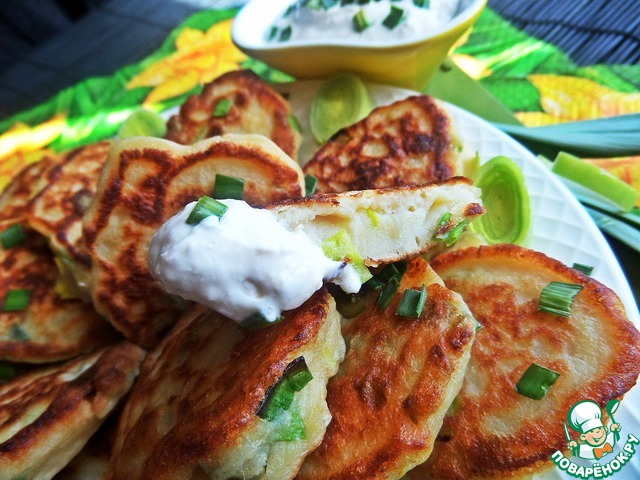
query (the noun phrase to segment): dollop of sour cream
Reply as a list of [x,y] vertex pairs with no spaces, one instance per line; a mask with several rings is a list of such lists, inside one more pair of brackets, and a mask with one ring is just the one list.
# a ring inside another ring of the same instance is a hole
[[[355,2],[343,5],[340,1],[327,8],[317,6],[310,8],[308,2],[292,2],[292,6],[283,13],[274,23],[275,30],[269,28],[266,34],[268,41],[293,41],[310,39],[321,40],[340,39],[361,42],[397,40],[401,38],[407,40],[437,32],[457,14],[460,0],[431,0],[426,7],[417,6],[413,0],[378,0],[362,4]],[[401,22],[394,28],[386,27],[383,22],[390,12],[391,5],[403,9],[404,16]],[[361,31],[355,30],[353,18],[361,9],[371,25]],[[286,38],[281,35],[284,30],[288,32]]]
[[327,258],[321,247],[313,243],[302,230],[290,231],[278,223],[274,215],[268,210],[252,208],[242,200],[219,200],[229,208],[222,217],[209,216],[196,225],[187,224],[187,219],[197,202],[190,203],[179,213],[168,220],[153,236],[150,249],[149,266],[154,277],[161,282],[168,292],[207,306],[240,323],[259,312],[267,321],[276,321],[282,312],[300,306],[322,286],[323,280],[333,281],[348,293],[356,293],[361,287],[360,277],[350,265]]

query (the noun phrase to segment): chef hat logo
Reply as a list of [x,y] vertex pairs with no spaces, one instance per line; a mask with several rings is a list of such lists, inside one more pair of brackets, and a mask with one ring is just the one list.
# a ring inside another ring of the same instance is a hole
[[575,404],[570,410],[568,414],[568,421],[573,429],[583,434],[595,428],[600,428],[604,427],[602,420],[602,411],[599,405],[595,402],[591,400],[584,400]]

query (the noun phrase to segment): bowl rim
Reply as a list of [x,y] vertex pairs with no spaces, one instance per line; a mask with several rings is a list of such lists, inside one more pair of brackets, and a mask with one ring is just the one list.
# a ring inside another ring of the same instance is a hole
[[[256,51],[281,51],[296,48],[314,48],[323,47],[361,49],[395,49],[401,47],[409,47],[444,37],[452,31],[470,21],[474,16],[478,15],[487,4],[487,0],[473,0],[458,14],[433,33],[423,37],[413,37],[407,40],[399,40],[369,41],[365,42],[340,38],[333,40],[304,39],[289,41],[285,43],[270,43],[265,40],[265,35],[260,35],[257,42],[247,38],[247,34],[253,32],[254,38],[257,32],[266,32],[267,29],[281,13],[281,7],[291,4],[294,0],[249,0],[236,16],[232,24],[231,36],[233,41],[241,50]],[[255,27],[257,17],[260,28]],[[247,28],[246,24],[251,25],[251,29]],[[264,15],[265,10],[268,14]]]

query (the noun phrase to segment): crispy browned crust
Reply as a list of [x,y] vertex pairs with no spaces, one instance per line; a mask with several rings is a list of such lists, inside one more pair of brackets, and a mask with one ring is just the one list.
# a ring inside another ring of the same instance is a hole
[[[184,145],[192,144],[202,139],[229,133],[254,133],[261,134],[269,138],[291,157],[296,158],[300,135],[292,127],[289,120],[290,107],[287,101],[259,77],[250,70],[240,70],[226,73],[205,86],[201,94],[190,96],[182,106],[179,113],[169,118],[166,138]],[[234,102],[228,114],[221,117],[214,116],[216,105],[223,99],[230,99]]]
[[76,300],[63,300],[54,290],[57,274],[57,268],[48,250],[37,234],[30,233],[27,242],[7,250],[0,250],[0,298],[4,299],[9,290],[18,289],[26,289],[30,291],[30,302],[26,310],[4,312],[0,312],[0,358],[13,361],[38,363],[67,359],[82,353],[90,352],[116,341],[120,338],[110,325],[93,309],[92,305]]
[[329,293],[323,288],[296,310],[286,312],[284,320],[277,324],[259,330],[243,330],[234,322],[199,305],[186,312],[171,332],[148,357],[121,418],[107,477],[113,479],[127,478],[154,479],[193,478],[199,464],[216,465],[229,448],[240,448],[239,438],[260,420],[256,413],[269,387],[276,383],[289,363],[297,357],[299,350],[315,340],[329,313]]
[[[635,384],[640,372],[640,334],[627,318],[623,307],[615,293],[597,281],[540,253],[512,245],[497,245],[462,250],[440,255],[431,263],[450,289],[460,292],[476,318],[484,327],[477,334],[465,383],[459,395],[459,409],[445,420],[440,437],[429,460],[413,472],[411,478],[432,479],[520,478],[531,475],[551,466],[550,457],[556,450],[567,450],[563,426],[568,411],[576,401],[591,398],[603,407],[608,400],[621,397]],[[552,281],[584,284],[584,289],[576,296],[570,319],[538,311],[539,291]],[[561,376],[542,400],[532,400],[517,393],[514,386],[532,362],[559,372]]]
[[[17,430],[0,444],[0,471],[12,478],[36,478],[37,474],[50,479],[52,471],[40,471],[49,456],[67,456],[69,461],[99,426],[119,400],[130,389],[144,355],[143,350],[127,341],[87,356],[80,357],[63,365],[36,371],[22,376],[9,383],[0,385],[0,431],[10,431],[19,425]],[[42,412],[33,419],[34,410]],[[70,448],[78,448],[74,453]],[[38,409],[45,406],[43,412]],[[61,460],[60,468],[65,464]]]
[[109,140],[74,149],[62,156],[57,164],[46,172],[46,185],[33,199],[30,204],[28,221],[31,226],[49,239],[55,250],[62,251],[71,259],[89,268],[92,261],[86,249],[81,233],[82,218],[97,189],[98,179],[106,161],[110,146]]
[[57,160],[52,157],[45,157],[40,161],[29,165],[22,169],[13,179],[0,196],[0,229],[3,229],[14,223],[20,223],[26,220],[31,199],[40,189],[46,185],[42,180],[48,169],[54,166]]
[[[301,480],[330,479],[400,478],[405,472],[428,457],[447,409],[460,388],[475,332],[473,319],[457,294],[445,288],[424,260],[416,258],[410,262],[399,292],[386,310],[380,311],[374,298],[368,309],[353,319],[343,321],[342,331],[347,345],[347,354],[336,375],[329,380],[327,402],[333,418],[319,447],[308,456],[297,478]],[[405,288],[420,288],[427,283],[428,296],[422,315],[417,319],[395,315]]]
[[458,174],[456,146],[452,140],[451,123],[447,114],[427,95],[411,97],[374,109],[368,117],[336,133],[314,156],[304,167],[304,172],[315,176],[318,180],[317,192],[339,192],[426,183],[443,180]]
[[126,139],[113,148],[98,187],[96,198],[84,218],[84,237],[92,259],[92,297],[98,311],[129,339],[147,348],[155,346],[185,307],[185,303],[168,296],[160,284],[152,276],[147,266],[149,246],[153,235],[163,223],[189,203],[213,191],[216,172],[245,179],[244,199],[252,205],[262,204],[302,195],[302,175],[299,167],[272,144],[254,143],[236,136],[227,136],[203,141],[193,146],[184,147],[162,139]]

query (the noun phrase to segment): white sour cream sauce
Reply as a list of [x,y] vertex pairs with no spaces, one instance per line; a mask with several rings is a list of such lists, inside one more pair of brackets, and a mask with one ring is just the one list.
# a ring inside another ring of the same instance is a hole
[[220,200],[229,208],[222,217],[209,216],[196,225],[189,225],[186,221],[197,202],[190,203],[179,213],[168,220],[153,236],[150,249],[149,266],[154,277],[161,282],[168,292],[207,306],[240,323],[259,311],[269,321],[275,321],[282,312],[300,306],[322,286],[323,280],[333,281],[348,293],[357,293],[361,285],[359,275],[350,265],[328,259],[322,250],[302,230],[290,231],[278,223],[274,215],[267,210],[253,208],[240,200]]
[[[290,25],[292,27],[289,41],[313,39],[318,40],[327,40],[344,39],[366,43],[372,41],[381,41],[416,38],[425,36],[432,32],[436,32],[456,15],[458,8],[459,0],[430,0],[429,9],[416,6],[412,0],[383,0],[377,1],[373,0],[364,5],[354,4],[341,6],[339,2],[326,10],[322,9],[310,9],[305,6],[297,8],[287,16],[281,15],[274,24],[280,30]],[[389,29],[382,23],[389,13],[392,5],[403,9],[405,13],[404,20],[393,29]],[[362,32],[357,32],[353,25],[353,18],[360,9],[364,10],[365,14],[371,25]],[[279,42],[277,36],[270,42]],[[270,36],[270,27],[265,35]]]

